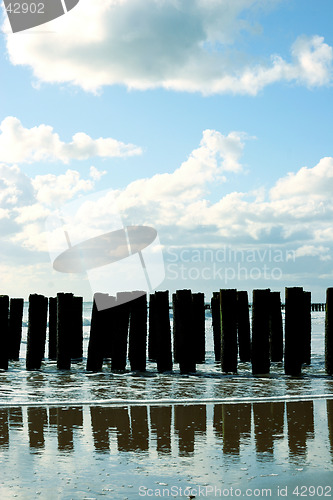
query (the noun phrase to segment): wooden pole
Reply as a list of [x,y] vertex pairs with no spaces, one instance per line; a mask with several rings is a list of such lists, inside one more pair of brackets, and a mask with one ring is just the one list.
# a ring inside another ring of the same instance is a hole
[[328,375],[333,375],[333,288],[327,288],[326,293],[326,303],[325,326],[325,370]]
[[156,354],[157,368],[159,372],[172,371],[172,356],[171,335],[169,309],[169,291],[155,291],[154,308],[155,308],[154,321],[154,329],[156,337]]
[[115,331],[111,369],[117,371],[125,371],[126,367],[127,346],[128,340],[128,331],[130,311],[130,302],[132,298],[131,292],[117,292],[116,305],[114,312],[115,314]]
[[178,316],[180,312],[180,309],[178,305],[178,301],[177,294],[175,293],[173,294],[172,295],[172,303],[173,325],[173,358],[175,363],[179,363],[178,349],[179,339],[179,327],[180,323],[178,320]]
[[213,295],[211,299],[211,305],[212,323],[213,335],[214,347],[215,361],[220,362],[221,360],[221,325],[220,302],[220,292],[213,292]]
[[87,361],[86,369],[89,371],[97,372],[102,370],[104,358],[109,354],[110,345],[112,345],[113,341],[110,342],[106,340],[109,336],[113,338],[115,334],[112,327],[113,326],[112,321],[116,301],[115,297],[100,293],[96,293],[94,296],[91,320],[90,334],[88,346]]
[[7,295],[1,295],[0,298],[0,368],[6,370],[8,369],[9,342],[9,334],[8,336],[9,330],[8,331],[9,324],[8,320],[9,298]]
[[83,297],[74,296],[72,300],[72,318],[71,357],[72,360],[81,361],[83,357],[83,303]]
[[195,362],[199,364],[205,363],[205,312],[204,293],[193,293],[192,296],[193,322],[193,338],[195,353]]
[[146,359],[147,337],[147,296],[145,292],[134,292],[134,298],[130,304],[130,315],[129,338],[129,359],[132,372],[133,371],[139,371],[144,372],[146,369]]
[[302,361],[304,364],[311,365],[311,292],[305,291],[303,293],[304,308],[303,313],[304,332],[303,353]]
[[58,293],[57,296],[57,369],[69,370],[71,366],[71,352],[73,331],[72,326],[73,302],[73,293]]
[[270,349],[269,340],[269,317],[270,295],[270,289],[265,289],[263,290],[253,290],[252,313],[252,371],[253,375],[268,374],[270,370],[270,358],[269,353]]
[[20,347],[21,343],[22,331],[22,323],[24,302],[24,298],[11,298],[10,301],[9,324],[9,360],[19,360]]
[[272,362],[281,362],[283,359],[283,327],[281,307],[281,303],[280,292],[271,292],[270,295],[269,321],[270,337],[270,358]]
[[149,324],[148,347],[148,359],[151,361],[156,361],[157,343],[157,338],[155,326],[156,318],[155,302],[156,298],[156,294],[150,294],[149,301]]
[[36,370],[40,369],[42,360],[44,355],[47,321],[48,299],[42,295],[32,294],[29,297],[28,325],[27,342],[26,367],[27,370]]
[[237,290],[233,289],[221,289],[220,292],[221,327],[221,366],[222,372],[230,372],[237,373]]
[[48,349],[48,356],[49,360],[57,360],[57,297],[49,297],[49,326]]
[[246,362],[251,361],[251,347],[250,326],[249,311],[248,296],[247,291],[237,291],[237,325],[238,335],[239,357],[241,362]]
[[[105,304],[104,313],[102,313],[100,322],[102,330],[104,324],[103,345],[103,351],[102,355],[104,360],[112,360],[115,337],[115,318],[116,300],[116,296],[107,296],[107,303]],[[106,330],[105,325],[109,325]]]
[[285,364],[285,374],[288,375],[297,376],[301,374],[301,367],[303,359],[303,351],[302,347],[304,331],[304,323],[303,319],[304,309],[304,304],[303,287],[285,288]]
[[177,353],[180,371],[182,373],[190,373],[196,371],[195,354],[195,350],[193,340],[193,316],[192,295],[191,290],[176,290],[176,300],[174,304],[175,307],[174,312],[174,322],[176,315],[177,327]]

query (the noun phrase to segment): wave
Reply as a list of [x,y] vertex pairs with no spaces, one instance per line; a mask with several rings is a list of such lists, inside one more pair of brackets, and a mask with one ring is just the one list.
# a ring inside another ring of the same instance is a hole
[[154,406],[177,405],[215,404],[221,404],[226,403],[230,404],[251,403],[277,402],[281,401],[285,402],[292,401],[309,401],[321,399],[333,399],[333,393],[325,393],[321,394],[299,395],[289,395],[262,397],[255,396],[245,397],[200,398],[173,398],[151,399],[118,399],[86,400],[74,400],[34,401],[21,401],[1,402],[0,407],[6,407],[29,406],[37,407],[42,406],[53,406],[58,407],[69,406],[73,407],[82,406]]

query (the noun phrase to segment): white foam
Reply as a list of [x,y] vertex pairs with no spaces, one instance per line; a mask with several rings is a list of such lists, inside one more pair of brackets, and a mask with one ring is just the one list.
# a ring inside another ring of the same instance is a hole
[[0,407],[6,407],[29,406],[37,407],[44,406],[69,406],[73,407],[82,406],[151,406],[178,405],[213,404],[219,404],[226,403],[230,404],[270,402],[307,401],[322,399],[333,399],[333,393],[326,393],[322,394],[294,395],[287,395],[263,397],[254,396],[250,397],[235,398],[231,397],[217,398],[174,398],[152,399],[113,399],[91,400],[77,400],[31,401],[2,402]]

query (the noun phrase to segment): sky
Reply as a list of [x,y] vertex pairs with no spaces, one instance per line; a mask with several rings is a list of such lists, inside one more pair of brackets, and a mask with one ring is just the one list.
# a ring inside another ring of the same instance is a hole
[[[333,237],[333,130],[332,126],[333,38],[332,26],[333,4],[331,0],[82,0],[65,15],[37,27],[13,34],[2,2],[0,43],[0,260],[1,294],[27,298],[31,292],[51,296],[61,291],[71,291],[90,300],[93,292],[99,291],[88,273],[60,273],[52,266],[56,256],[47,220],[76,207],[75,216],[66,224],[67,235],[73,245],[124,226],[147,226],[156,229],[158,239],[145,264],[152,290],[171,290],[187,288],[205,293],[206,301],[221,287],[251,291],[260,287],[283,292],[286,286],[301,286],[312,292],[312,301],[324,302],[326,288],[333,285],[332,259]],[[100,270],[111,284],[116,268],[111,265]],[[131,278],[136,271],[125,259],[123,267]],[[150,260],[153,253],[162,255],[162,261]]]

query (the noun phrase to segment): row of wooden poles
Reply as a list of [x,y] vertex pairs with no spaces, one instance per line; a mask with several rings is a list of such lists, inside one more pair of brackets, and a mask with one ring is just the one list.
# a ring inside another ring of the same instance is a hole
[[[105,359],[111,359],[111,371],[125,371],[128,358],[132,371],[146,371],[148,330],[148,359],[156,363],[158,372],[172,371],[174,362],[179,364],[180,373],[191,373],[196,371],[196,364],[205,363],[205,305],[203,293],[193,293],[189,290],[178,290],[172,297],[173,321],[173,337],[171,334],[168,291],[159,291],[149,296],[149,322],[147,326],[148,310],[147,295],[143,292],[121,292],[115,297],[104,294],[95,294],[92,312],[86,369],[90,371],[101,371]],[[273,292],[268,289],[253,290],[252,301],[252,323],[250,328],[248,292],[225,288],[212,294],[211,305],[215,360],[221,363],[221,370],[225,373],[236,373],[240,362],[251,362],[253,375],[269,374],[271,362],[284,362],[284,370],[286,375],[300,375],[303,364],[311,364],[311,294],[300,287],[285,288],[285,327],[283,332],[280,292]],[[70,369],[72,360],[83,360],[83,299],[70,293],[58,293],[56,297],[47,298],[36,293],[29,296],[26,366],[28,370],[40,369],[45,355],[47,324],[48,319],[48,359],[57,361],[57,369]],[[8,369],[8,360],[19,360],[22,330],[23,300],[2,295],[0,299],[0,369]],[[325,345],[325,367],[327,374],[333,375],[333,288],[328,288],[326,294]]]

